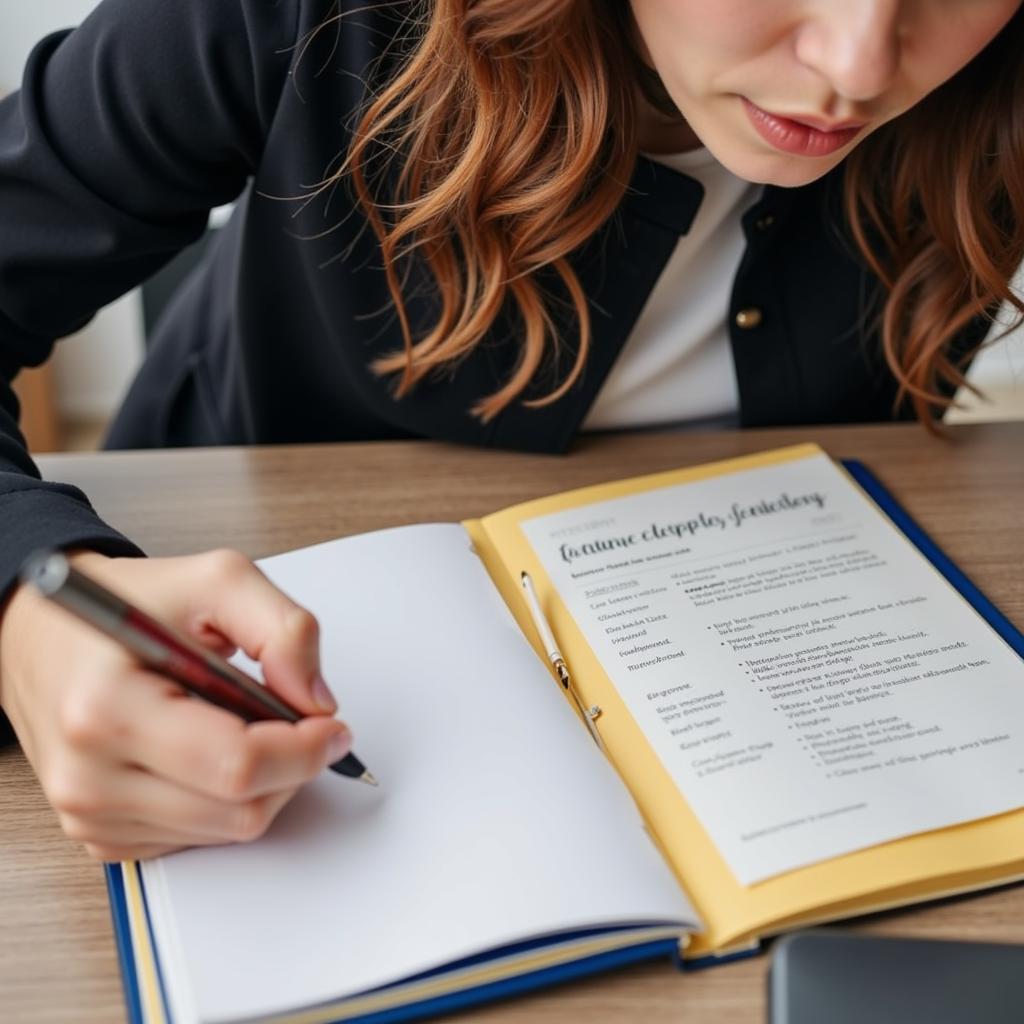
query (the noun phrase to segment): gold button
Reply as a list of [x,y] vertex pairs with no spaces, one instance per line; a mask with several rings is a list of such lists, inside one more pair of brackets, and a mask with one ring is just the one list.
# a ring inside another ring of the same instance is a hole
[[774,223],[775,217],[771,214],[764,214],[755,221],[755,226],[759,231],[764,231],[771,227]]
[[735,317],[735,322],[738,327],[742,329],[749,329],[754,328],[761,324],[763,317],[762,311],[754,306],[740,310]]

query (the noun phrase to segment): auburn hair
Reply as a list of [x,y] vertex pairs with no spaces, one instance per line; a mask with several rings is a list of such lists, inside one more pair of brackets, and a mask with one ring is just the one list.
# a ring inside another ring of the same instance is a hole
[[[509,300],[518,314],[522,340],[514,369],[495,392],[480,397],[472,412],[487,422],[517,398],[535,406],[556,401],[580,377],[591,341],[587,300],[568,257],[610,217],[624,195],[637,155],[637,88],[663,111],[669,102],[653,71],[637,58],[635,30],[626,0],[418,0],[409,4],[407,50],[394,74],[365,101],[345,161],[330,182],[347,176],[382,249],[384,268],[403,337],[403,348],[374,362],[376,372],[395,375],[395,393],[401,397],[434,372],[452,368],[480,344]],[[974,317],[992,318],[1003,302],[1024,316],[1024,305],[1009,288],[1024,252],[1024,7],[980,56],[911,110],[867,137],[846,161],[845,209],[855,243],[885,289],[877,326],[884,356],[898,383],[897,406],[906,401],[926,424],[950,404],[952,391],[964,381],[964,353],[953,353],[954,338]],[[524,399],[526,388],[561,345],[551,313],[555,296],[538,281],[541,270],[555,274],[570,301],[578,331],[575,358],[560,383],[540,398]],[[437,287],[440,314],[426,330],[414,331],[404,303],[404,268],[414,253],[423,259]]]

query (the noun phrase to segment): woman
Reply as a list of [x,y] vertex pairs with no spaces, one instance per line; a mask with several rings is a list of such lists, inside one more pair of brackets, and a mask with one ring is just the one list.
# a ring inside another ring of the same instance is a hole
[[[202,232],[208,208],[242,196],[205,266],[178,297],[109,436],[115,447],[423,436],[561,452],[579,430],[730,418],[748,425],[931,415],[945,404],[1024,253],[1024,23],[1019,0],[631,0],[436,0],[432,3],[327,4],[317,0],[107,0],[78,31],[44,41],[31,57],[22,92],[0,105],[0,364],[7,379]],[[318,666],[316,624],[237,554],[149,560],[97,519],[76,490],[40,482],[16,431],[16,404],[3,392],[0,583],[9,596],[0,626],[0,699],[67,832],[98,858],[126,858],[260,835],[297,788],[350,745]],[[42,542],[66,547],[87,570],[220,650],[240,646],[262,662],[268,683],[310,715],[300,724],[242,722],[190,700],[12,583],[22,555]]]

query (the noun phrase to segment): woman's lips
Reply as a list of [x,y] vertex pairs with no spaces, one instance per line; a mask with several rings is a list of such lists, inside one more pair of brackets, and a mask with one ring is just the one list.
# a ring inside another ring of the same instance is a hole
[[780,151],[792,154],[813,157],[827,156],[849,144],[864,128],[864,123],[845,123],[827,130],[802,121],[770,113],[741,96],[744,108],[753,126],[764,141]]

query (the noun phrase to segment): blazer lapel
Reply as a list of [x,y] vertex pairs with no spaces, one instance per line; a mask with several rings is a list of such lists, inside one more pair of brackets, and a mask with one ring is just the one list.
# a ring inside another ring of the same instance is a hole
[[[490,445],[545,452],[563,452],[569,447],[614,362],[618,356],[679,239],[689,231],[703,198],[704,188],[697,180],[640,156],[622,203],[614,216],[573,256],[572,262],[589,301],[592,329],[591,347],[583,373],[572,389],[555,403],[539,408],[528,408],[518,401],[493,420],[487,441]],[[571,367],[578,350],[574,317],[564,312],[555,318],[561,333],[561,350],[557,365],[532,386],[528,397],[539,397],[551,390]]]

